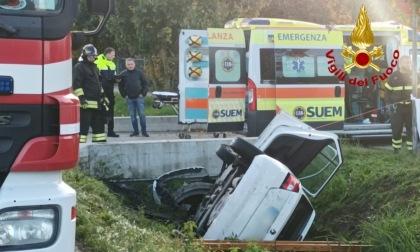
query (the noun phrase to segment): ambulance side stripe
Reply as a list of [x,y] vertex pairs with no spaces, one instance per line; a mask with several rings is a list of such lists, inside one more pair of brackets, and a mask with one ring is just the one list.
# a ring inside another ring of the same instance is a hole
[[207,99],[208,95],[208,89],[206,88],[186,88],[185,91],[185,97],[188,98],[196,98]]
[[[245,87],[237,88],[227,88],[223,87],[222,90],[221,97],[224,98],[245,98],[246,96],[246,92]],[[209,94],[209,98],[216,98],[215,93],[216,88],[210,88]]]
[[[290,88],[261,88],[257,89],[257,95],[258,99],[269,98],[283,99],[284,98],[335,98],[335,87],[323,87],[319,87],[311,88],[306,87],[304,88],[296,88],[298,87]],[[340,98],[344,96],[344,88],[341,88]]]
[[208,107],[208,100],[206,99],[186,99],[186,107],[187,109],[192,108],[196,108],[207,109]]
[[208,89],[206,88],[186,88],[185,91],[185,118],[194,120],[197,119],[205,119],[207,118],[208,98]]
[[208,115],[207,110],[208,109],[186,109],[185,113],[186,115],[186,119],[203,119],[207,120]]
[[[288,98],[334,98],[335,96],[335,87],[324,87],[322,88],[306,88],[302,89],[296,88],[281,89],[281,88],[276,89],[276,97],[277,99]],[[340,97],[344,97],[344,89],[342,88],[341,90]]]

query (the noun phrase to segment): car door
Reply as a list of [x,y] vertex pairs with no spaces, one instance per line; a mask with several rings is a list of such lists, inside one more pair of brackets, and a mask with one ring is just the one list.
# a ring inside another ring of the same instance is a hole
[[268,155],[286,165],[295,176],[299,178],[304,189],[311,197],[316,197],[328,183],[343,163],[341,148],[338,140],[338,136],[332,133],[323,131],[318,131],[310,127],[291,115],[282,110],[273,120],[262,133],[254,145],[263,151]]

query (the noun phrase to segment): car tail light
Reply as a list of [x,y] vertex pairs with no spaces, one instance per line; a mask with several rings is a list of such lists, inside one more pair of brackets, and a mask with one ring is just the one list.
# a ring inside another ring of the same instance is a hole
[[256,97],[257,99],[256,92],[256,86],[254,82],[250,79],[248,81],[248,96],[249,110],[254,111],[257,109],[257,102]]
[[72,221],[76,219],[76,208],[74,205],[71,210],[71,219]]
[[281,189],[287,190],[295,192],[298,192],[299,190],[300,185],[300,181],[294,176],[291,174],[289,174],[288,178],[287,176],[281,187]]
[[58,229],[58,211],[56,207],[51,206],[43,207],[31,207],[7,209],[0,214],[0,251],[6,248],[11,249],[30,249],[46,247],[53,243],[57,235]]

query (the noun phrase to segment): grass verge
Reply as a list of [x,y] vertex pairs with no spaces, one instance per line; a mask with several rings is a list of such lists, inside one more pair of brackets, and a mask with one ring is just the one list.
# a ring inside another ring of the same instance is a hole
[[194,251],[194,246],[187,244],[183,239],[172,237],[171,232],[173,225],[156,221],[145,218],[144,214],[142,210],[133,210],[122,203],[122,198],[109,192],[107,186],[101,182],[90,177],[78,169],[74,169],[65,173],[65,179],[68,184],[77,190],[77,224],[76,239],[82,244],[82,250],[86,252],[90,251],[94,252],[139,251]]
[[[170,106],[169,105],[165,106],[164,106],[160,109],[156,109],[152,107],[153,101],[153,97],[148,95],[145,99],[145,112],[146,116],[162,116],[177,115],[176,111]],[[122,98],[117,92],[115,95],[115,106],[114,111],[115,117],[125,117],[129,116],[129,111],[128,106],[124,98]]]
[[[420,157],[407,152],[396,155],[387,150],[369,149],[354,145],[345,144],[343,148],[344,152],[344,165],[317,199],[311,200],[316,210],[317,216],[306,240],[336,240],[344,242],[353,241],[359,241],[364,244],[370,244],[374,247],[364,250],[374,252],[417,251],[420,246],[420,203],[418,194],[420,189]],[[65,181],[78,191],[78,198],[77,241],[83,244],[83,251],[102,251],[202,251],[201,247],[195,244],[171,235],[174,224],[146,218],[142,206],[137,206],[138,210],[133,210],[133,206],[128,207],[121,195],[114,195],[104,183],[89,177],[77,169],[65,171]],[[262,251],[257,248],[249,251]]]
[[387,252],[396,251],[417,251],[420,247],[420,203],[418,194],[420,186],[420,157],[413,155],[408,151],[404,151],[399,155],[395,155],[389,150],[369,149],[354,145],[344,145],[344,164],[338,173],[317,199],[311,200],[317,213],[316,222],[312,228],[309,239],[353,241],[358,240],[366,244],[375,245],[367,251]]

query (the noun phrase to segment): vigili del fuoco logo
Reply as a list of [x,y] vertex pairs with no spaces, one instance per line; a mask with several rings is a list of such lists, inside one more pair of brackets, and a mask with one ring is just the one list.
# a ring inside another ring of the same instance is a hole
[[[333,50],[327,51],[326,57],[330,59],[328,62],[329,66],[328,68],[329,72],[337,76],[338,79],[344,81],[347,71],[354,67],[362,69],[370,67],[379,72],[380,67],[373,63],[372,60],[377,60],[383,56],[382,46],[374,46],[372,50],[367,50],[374,42],[374,37],[368,17],[366,9],[364,5],[361,6],[356,25],[351,34],[350,39],[351,43],[359,49],[355,52],[350,44],[350,46],[343,45],[341,54],[344,58],[346,63],[344,67],[344,71],[340,69],[334,64],[335,60],[334,56],[332,54]],[[393,54],[393,58],[390,65],[382,75],[375,75],[371,77],[372,84],[375,85],[377,81],[381,80],[382,81],[386,80],[393,72],[393,69],[398,65],[398,59],[400,55],[399,50],[394,50]],[[368,78],[362,79],[353,78],[349,80],[349,85],[368,86]]]

